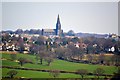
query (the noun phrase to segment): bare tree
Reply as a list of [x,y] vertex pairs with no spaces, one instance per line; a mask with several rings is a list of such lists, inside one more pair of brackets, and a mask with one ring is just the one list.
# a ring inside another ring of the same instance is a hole
[[105,59],[105,55],[104,54],[100,54],[98,57],[99,63],[102,64],[104,63]]
[[55,78],[59,76],[60,75],[60,71],[58,70],[50,70],[50,75],[51,75]]
[[72,56],[71,50],[68,48],[64,47],[60,47],[55,49],[55,53],[57,58],[67,60],[71,58]]
[[87,54],[87,58],[90,64],[92,62],[93,58],[92,54]]
[[64,57],[65,60],[70,60],[72,55],[71,50],[69,48],[65,48]]
[[75,72],[80,75],[81,75],[82,80],[83,80],[84,76],[88,74],[88,71],[85,69],[80,69]]
[[98,69],[94,70],[94,75],[95,73],[98,77],[98,80],[100,75],[103,75],[104,71],[105,72],[103,68],[96,68]]
[[23,66],[23,65],[25,62],[25,58],[21,57],[18,59],[18,60],[21,66]]
[[45,56],[45,60],[48,64],[48,67],[51,63],[52,61],[53,63],[54,57],[55,57],[53,52],[51,51],[47,51]]
[[51,62],[53,62],[53,58],[51,57],[46,57],[45,60],[48,64],[46,65],[50,66]]
[[84,54],[83,53],[79,54],[80,61],[81,60],[84,58]]
[[57,57],[57,58],[62,59],[64,59],[65,48],[61,47],[55,49],[55,53]]
[[117,66],[116,67],[120,66],[120,55],[118,55],[114,54],[111,58],[113,65]]
[[36,58],[36,64],[38,64],[38,62],[40,59],[39,58],[39,54],[36,54],[35,60]]
[[27,58],[21,57],[18,59],[20,65],[23,66],[23,64],[28,63],[34,64],[33,63],[33,61]]
[[[37,58],[36,59],[40,59],[40,64],[42,64],[43,60],[45,57],[46,52],[46,48],[43,44],[42,46],[37,46],[37,47],[36,51],[37,49],[36,53],[37,52],[36,56]],[[39,57],[40,58],[38,58],[38,57]]]
[[40,60],[40,64],[44,63],[43,62],[43,60],[45,56],[45,51],[40,51],[38,54],[40,58],[39,58]]
[[82,59],[83,57],[82,53],[83,55],[83,49],[81,48],[74,47],[76,46],[72,43],[73,44],[69,44],[68,47],[71,51],[71,54],[73,59],[77,56],[79,60],[80,56]]
[[18,41],[17,47],[18,46],[20,47],[18,49],[20,53],[23,53],[25,49],[25,47],[23,39],[22,39],[20,35]]

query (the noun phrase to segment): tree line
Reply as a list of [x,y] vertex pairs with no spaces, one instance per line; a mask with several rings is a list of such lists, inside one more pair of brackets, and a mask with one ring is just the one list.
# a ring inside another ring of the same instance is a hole
[[[120,40],[119,39],[117,40],[110,38],[104,38],[88,37],[84,38],[72,37],[74,38],[66,37],[62,37],[46,38],[43,36],[36,37],[34,36],[29,39],[26,37],[21,37],[21,35],[17,36],[17,37],[14,35],[10,36],[12,35],[5,33],[7,34],[2,35],[2,40],[1,44],[3,44],[2,47],[2,51],[8,51],[6,50],[12,51],[13,48],[12,47],[8,49],[7,48],[8,46],[12,46],[14,43],[14,45],[16,48],[14,50],[19,52],[22,53],[25,51],[27,51],[31,54],[36,55],[36,60],[40,61],[40,63],[41,65],[44,59],[50,66],[50,64],[54,59],[55,58],[71,61],[78,62],[88,63],[97,64],[108,64],[108,65],[113,63],[115,65],[119,65],[120,44]],[[106,57],[105,56],[106,53],[110,53],[114,54],[113,56],[108,58]],[[79,44],[79,47],[76,47],[76,44]],[[113,47],[114,47],[114,51],[110,49]],[[28,48],[27,50],[25,49],[26,47]],[[98,56],[94,56],[97,54],[98,54]],[[87,58],[86,59],[86,60],[83,59]],[[85,45],[82,45],[83,44]]]

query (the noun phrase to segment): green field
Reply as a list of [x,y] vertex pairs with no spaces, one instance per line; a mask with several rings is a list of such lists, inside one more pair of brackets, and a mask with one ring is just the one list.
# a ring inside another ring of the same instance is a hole
[[[79,69],[86,69],[90,72],[92,73],[95,69],[100,67],[104,69],[105,70],[105,74],[114,74],[112,73],[116,72],[116,68],[115,66],[111,66],[97,65],[87,64],[79,63],[75,63],[62,60],[55,59],[51,64],[50,66],[45,65],[48,63],[44,62],[43,61],[43,65],[37,64],[36,65],[36,61],[35,56],[26,54],[17,54],[17,58],[24,57],[30,59],[35,63],[33,64],[28,63],[23,65],[22,67],[27,68],[41,69],[50,70],[54,69],[68,71],[75,71]],[[16,70],[18,71],[18,75],[17,73],[16,77],[20,77],[33,78],[52,78],[52,76],[50,76],[48,72],[33,71],[27,70],[28,71],[24,70]],[[10,59],[10,54],[8,54],[2,53],[2,58],[3,58],[2,62],[2,66],[14,66],[21,67],[19,63],[18,65],[18,62],[12,61],[10,61],[11,57]],[[59,79],[60,78],[80,78],[81,76],[76,74],[64,73],[60,73]],[[8,76],[5,74],[11,69],[3,68],[2,71],[2,77]],[[87,78],[91,77],[95,77],[93,76],[86,76]]]
[[[52,78],[54,77],[50,76],[48,72],[44,72],[32,71],[18,70],[16,71],[20,72],[15,76],[20,77],[22,77],[20,76],[27,78]],[[57,78],[80,78],[80,75],[71,74],[67,73],[61,73],[59,77]],[[10,70],[5,68],[3,69],[4,73],[3,71],[3,76],[7,76],[6,73]]]

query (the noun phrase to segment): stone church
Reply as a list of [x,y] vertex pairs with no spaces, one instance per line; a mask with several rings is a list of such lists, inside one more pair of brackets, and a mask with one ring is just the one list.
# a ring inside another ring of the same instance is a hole
[[48,36],[53,35],[60,36],[63,32],[62,28],[61,30],[61,25],[60,21],[59,14],[58,14],[56,26],[56,29],[42,29],[42,35],[44,36]]

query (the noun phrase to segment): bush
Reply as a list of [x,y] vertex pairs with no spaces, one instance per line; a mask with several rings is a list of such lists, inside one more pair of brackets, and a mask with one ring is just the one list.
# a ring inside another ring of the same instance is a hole
[[23,64],[24,64],[26,59],[22,57],[21,56],[18,60],[21,66],[23,66]]
[[80,69],[76,71],[76,73],[81,75],[82,78],[82,80],[84,76],[88,74],[88,71],[85,69]]
[[10,71],[6,74],[10,76],[10,78],[13,78],[18,72],[16,70],[12,70]]
[[104,69],[100,68],[96,68],[98,69],[94,70],[94,75],[95,73],[98,77],[98,79],[100,75],[103,75],[104,71],[105,73]]
[[60,72],[59,70],[51,70],[50,72],[50,76],[51,75],[55,78],[59,76]]
[[21,57],[21,58],[18,59],[19,62],[22,67],[24,63],[29,63],[33,64],[32,60]]

